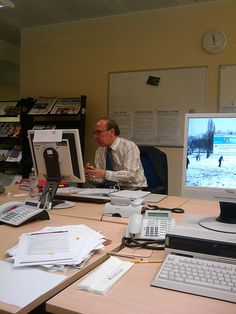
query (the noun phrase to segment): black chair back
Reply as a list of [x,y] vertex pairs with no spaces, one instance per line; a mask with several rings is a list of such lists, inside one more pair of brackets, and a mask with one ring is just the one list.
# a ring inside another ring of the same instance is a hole
[[168,194],[168,165],[167,158],[166,154],[159,149],[153,146],[139,146],[141,162],[144,169],[144,173],[147,180],[148,186],[147,190],[153,193],[164,194]]

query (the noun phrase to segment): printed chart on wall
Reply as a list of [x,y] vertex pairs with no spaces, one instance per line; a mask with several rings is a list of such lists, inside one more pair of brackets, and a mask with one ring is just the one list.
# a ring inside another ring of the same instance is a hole
[[220,82],[219,87],[220,85],[219,94],[219,112],[236,112],[236,90],[235,86],[236,78],[236,65],[221,65],[220,68]]
[[180,68],[141,71],[121,72],[115,72],[109,73],[109,116],[117,122],[121,131],[121,136],[131,140],[140,145],[175,146],[183,146],[183,140],[184,118],[185,113],[195,113],[206,112],[207,96],[207,67]]

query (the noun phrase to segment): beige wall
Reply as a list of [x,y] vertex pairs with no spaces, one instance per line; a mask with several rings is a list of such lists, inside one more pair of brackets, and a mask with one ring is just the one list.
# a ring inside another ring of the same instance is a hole
[[[84,21],[38,28],[26,29],[22,31],[21,65],[21,97],[45,95],[68,96],[77,96],[83,94],[88,97],[87,102],[85,162],[92,161],[96,147],[92,137],[92,130],[96,119],[107,114],[108,88],[108,72],[168,68],[177,67],[208,66],[208,112],[217,111],[218,93],[218,68],[220,64],[231,64],[236,63],[236,2],[228,4],[203,5],[160,10],[143,13]],[[169,194],[176,195],[180,194],[182,159],[182,148],[161,148],[167,152],[169,167]],[[210,28],[221,28],[227,33],[228,44],[224,51],[216,55],[207,54],[201,47],[201,39],[204,33]]]
[[16,100],[20,99],[20,91],[19,87],[18,87],[11,85],[0,84],[0,100]]

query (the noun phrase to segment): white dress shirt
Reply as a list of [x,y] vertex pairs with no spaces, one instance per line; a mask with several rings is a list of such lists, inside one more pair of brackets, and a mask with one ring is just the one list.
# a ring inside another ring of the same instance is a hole
[[[144,173],[140,158],[140,152],[137,146],[134,142],[128,140],[120,137],[117,137],[111,147],[112,151],[113,161],[113,171],[107,170],[106,171],[105,179],[117,182],[121,187],[147,187],[147,182]],[[96,168],[106,169],[106,155],[107,147],[99,147],[95,154],[95,164]]]

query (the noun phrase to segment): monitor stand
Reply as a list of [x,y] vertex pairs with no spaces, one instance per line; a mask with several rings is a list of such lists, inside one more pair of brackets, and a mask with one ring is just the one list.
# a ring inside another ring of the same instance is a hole
[[220,215],[217,217],[210,217],[204,218],[199,221],[199,225],[207,229],[219,232],[236,234],[236,203],[220,202],[219,201],[220,207]]

